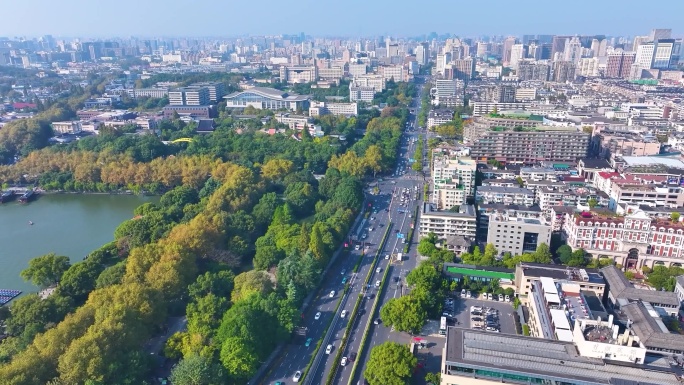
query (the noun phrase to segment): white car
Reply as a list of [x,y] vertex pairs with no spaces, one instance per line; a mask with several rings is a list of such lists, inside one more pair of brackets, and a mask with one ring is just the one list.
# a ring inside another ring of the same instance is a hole
[[317,312],[315,315],[315,320],[319,320],[321,316],[321,312]]
[[334,290],[329,293],[329,297],[332,298],[334,297],[336,292]]
[[345,318],[347,313],[346,309],[345,311],[344,309],[341,313],[341,318]]
[[347,362],[348,362],[348,358],[347,357],[343,357],[340,364],[342,365],[340,366],[346,366]]
[[377,280],[375,284],[375,287],[378,288],[380,286],[381,282],[380,280]]
[[509,295],[505,295],[505,302],[510,302],[511,300],[510,296]]
[[358,245],[355,245],[355,249],[356,251],[360,250],[360,245],[356,244]]
[[386,255],[385,256],[385,260],[388,260],[390,257],[390,255],[388,254]]
[[298,371],[294,374],[293,379],[294,382],[299,382],[299,379],[300,381],[302,375],[301,371]]
[[380,267],[376,268],[376,273],[380,273],[382,269],[383,268]]
[[332,352],[333,346],[334,345],[331,344],[327,345],[325,352],[326,354],[330,354]]

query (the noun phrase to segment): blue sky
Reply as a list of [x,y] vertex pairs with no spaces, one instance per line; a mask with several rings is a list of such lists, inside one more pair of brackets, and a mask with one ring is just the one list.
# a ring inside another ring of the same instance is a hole
[[303,0],[296,1],[280,0],[38,0],[0,0],[0,37],[53,35],[73,37],[142,36],[225,36],[274,34],[303,32],[319,36],[366,36],[377,35],[416,36],[431,32],[455,34],[461,36],[543,34],[602,34],[614,36],[646,35],[652,28],[672,28],[676,37],[684,33],[684,0],[663,0],[654,2],[652,7],[643,2],[607,0],[577,0],[569,1],[545,0],[520,0],[516,1],[488,0]]

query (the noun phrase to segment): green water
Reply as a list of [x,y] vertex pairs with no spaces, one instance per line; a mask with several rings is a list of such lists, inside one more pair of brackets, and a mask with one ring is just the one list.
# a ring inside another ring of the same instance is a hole
[[59,194],[57,195],[42,195],[27,204],[19,204],[17,200],[0,205],[0,289],[17,289],[26,292],[38,291],[36,287],[20,278],[19,273],[28,266],[28,261],[32,258],[52,252],[70,257],[73,263],[82,260],[88,253],[113,240],[115,228],[123,221],[132,217],[134,209],[142,203],[159,200],[157,198],[126,195],[97,195]]

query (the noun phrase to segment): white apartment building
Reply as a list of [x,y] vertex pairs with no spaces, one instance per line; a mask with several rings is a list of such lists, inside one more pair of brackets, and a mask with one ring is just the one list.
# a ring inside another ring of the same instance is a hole
[[313,66],[280,66],[280,76],[281,82],[285,82],[290,84],[297,83],[311,83],[316,81],[318,76],[317,67]]
[[576,69],[576,76],[593,77],[599,77],[599,57],[594,57],[592,58],[582,58],[580,59]]
[[81,122],[79,121],[65,121],[63,122],[53,122],[52,127],[53,133],[57,135],[66,134],[74,134],[78,133],[82,131]]
[[487,236],[487,243],[493,244],[496,248],[498,252],[503,253],[509,252],[513,255],[519,255],[534,252],[541,243],[550,245],[552,230],[550,225],[543,222],[539,219],[529,218],[511,217],[503,215],[490,215]]
[[434,192],[432,196],[432,203],[436,205],[439,210],[448,210],[455,206],[461,205],[465,203],[468,197],[473,197],[475,192],[475,180],[477,165],[475,161],[468,158],[461,158],[453,157],[435,152],[433,155],[433,166],[432,173],[434,188]]
[[518,102],[532,101],[536,99],[537,92],[537,88],[517,88],[515,92],[515,101]]
[[387,82],[392,79],[396,82],[403,82],[408,81],[408,72],[406,68],[402,65],[394,65],[390,66],[379,66],[379,72]]
[[128,96],[135,99],[143,97],[158,98],[162,98],[169,95],[169,88],[142,88],[140,89],[127,89],[126,92]]
[[481,186],[477,188],[475,195],[475,199],[478,203],[485,204],[490,204],[499,203],[507,205],[517,205],[532,206],[535,201],[535,195],[533,191],[525,188],[518,188],[491,186]]
[[358,101],[363,101],[369,103],[373,101],[376,91],[375,87],[359,86],[354,86],[352,82],[350,85],[350,95],[349,97],[351,102]]
[[472,205],[463,205],[459,207],[459,212],[443,211],[438,211],[434,206],[426,202],[423,205],[423,210],[420,217],[420,237],[424,237],[433,232],[440,239],[446,239],[453,236],[462,236],[472,240],[475,238],[477,225],[477,218],[475,210]]
[[438,79],[435,81],[434,94],[435,98],[442,98],[455,96],[457,92],[458,82],[457,80],[447,79]]
[[208,87],[188,87],[176,89],[168,92],[169,100],[169,104],[173,106],[202,106],[210,104],[210,95]]
[[336,66],[329,68],[318,68],[318,78],[326,80],[337,80],[341,79],[344,75],[344,68]]
[[451,122],[454,116],[454,111],[447,109],[440,109],[436,110],[430,110],[427,121],[427,128],[431,129],[436,126]]
[[350,63],[348,67],[349,69],[349,74],[351,77],[355,77],[367,74],[367,65],[364,63]]
[[309,109],[309,116],[313,117],[317,116],[330,114],[335,115],[339,115],[350,116],[358,114],[358,107],[357,103],[339,103],[317,102],[313,102]]
[[386,79],[382,75],[370,74],[355,76],[353,80],[350,84],[350,88],[351,86],[358,87],[371,87],[375,89],[375,92],[382,92],[385,88]]

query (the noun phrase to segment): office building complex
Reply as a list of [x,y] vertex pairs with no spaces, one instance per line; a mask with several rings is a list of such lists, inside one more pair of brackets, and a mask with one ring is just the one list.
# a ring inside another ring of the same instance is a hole
[[207,88],[209,92],[209,101],[212,103],[217,103],[222,100],[225,95],[225,84],[222,82],[201,82],[199,83],[195,83],[188,87],[191,88]]
[[487,243],[493,244],[500,253],[510,252],[513,255],[520,255],[524,253],[532,253],[543,243],[549,246],[552,232],[551,226],[542,222],[540,219],[516,217],[512,217],[501,214],[489,216],[489,222],[487,236]]
[[143,97],[156,98],[162,98],[168,96],[169,92],[169,88],[141,88],[139,89],[127,89],[126,92],[128,96],[135,99]]
[[312,102],[312,104],[309,108],[309,115],[313,117],[327,114],[336,115],[352,116],[358,114],[358,107],[357,103],[340,103],[318,102]]
[[462,205],[458,207],[458,212],[450,211],[438,211],[434,205],[424,201],[420,218],[420,233],[421,237],[425,237],[430,233],[434,233],[440,239],[445,241],[449,249],[459,252],[468,251],[476,235],[476,228],[477,218],[475,210],[472,205]]

